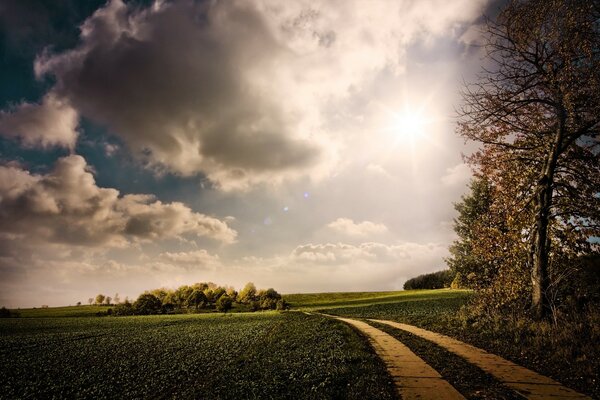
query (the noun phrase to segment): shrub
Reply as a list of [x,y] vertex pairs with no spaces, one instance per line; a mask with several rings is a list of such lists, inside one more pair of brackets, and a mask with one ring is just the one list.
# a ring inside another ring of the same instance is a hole
[[228,296],[227,295],[223,295],[221,296],[220,296],[216,303],[216,309],[221,312],[225,313],[231,309],[233,304],[233,300]]
[[123,316],[134,315],[134,310],[132,304],[128,301],[127,300],[124,302],[116,305],[113,310],[113,315],[118,316]]
[[138,297],[138,298],[133,304],[134,313],[141,315],[157,314],[161,311],[162,303],[159,298],[154,295],[150,293],[144,293]]
[[2,307],[0,310],[0,318],[7,318],[11,317],[11,313],[6,307]]

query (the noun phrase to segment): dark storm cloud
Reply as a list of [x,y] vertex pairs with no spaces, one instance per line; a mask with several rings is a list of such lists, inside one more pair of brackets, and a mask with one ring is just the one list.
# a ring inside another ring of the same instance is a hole
[[81,42],[74,50],[56,54],[45,53],[35,62],[38,76],[51,75],[57,82],[52,91],[56,96],[67,99],[85,116],[105,125],[122,137],[132,150],[152,164],[162,165],[175,172],[187,175],[202,171],[214,180],[226,186],[233,181],[246,181],[253,176],[306,167],[315,162],[319,152],[317,147],[300,138],[295,116],[287,112],[285,105],[271,97],[269,77],[264,77],[285,55],[285,51],[276,43],[260,13],[247,2],[220,2],[210,6],[187,1],[175,2],[141,11],[133,11],[118,0],[114,0],[97,12],[82,25]]

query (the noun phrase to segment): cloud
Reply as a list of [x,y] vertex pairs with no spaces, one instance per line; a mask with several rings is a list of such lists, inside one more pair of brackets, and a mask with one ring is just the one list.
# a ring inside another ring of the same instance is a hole
[[151,241],[188,235],[208,237],[228,244],[235,240],[236,232],[228,227],[225,222],[193,211],[181,202],[163,203],[151,195],[139,194],[122,195],[115,189],[98,187],[88,165],[81,156],[73,155],[59,159],[51,171],[43,175],[31,174],[27,171],[13,166],[0,166],[0,232],[25,235],[26,240],[34,242],[66,243],[71,245],[122,247],[132,242]]
[[442,184],[446,186],[451,186],[464,185],[469,182],[469,181],[472,176],[471,170],[467,164],[461,163],[457,165],[446,169],[446,173],[441,179]]
[[352,219],[346,218],[339,218],[334,221],[326,225],[333,230],[340,233],[352,236],[365,236],[382,234],[388,232],[388,228],[384,224],[380,224],[369,221],[364,221],[356,224]]
[[393,177],[385,168],[378,164],[373,163],[369,163],[366,168],[367,171],[375,175],[383,177],[387,179],[393,179]]
[[186,252],[165,252],[160,254],[159,257],[174,263],[181,264],[192,264],[200,267],[220,264],[220,259],[218,255],[212,255],[207,251],[203,249],[199,250]]
[[342,243],[307,244],[296,247],[291,254],[291,259],[302,262],[339,264],[352,263],[359,261],[367,261],[371,263],[386,263],[398,261],[404,259],[410,259],[414,253],[422,253],[426,249],[431,250],[432,245],[423,245],[408,243],[397,245],[389,245],[373,242],[366,242],[358,245],[354,245]]
[[42,100],[41,104],[35,104],[23,102],[8,111],[0,111],[0,135],[11,138],[19,138],[25,147],[39,147],[46,148],[54,146],[73,148],[77,138],[78,115],[76,110],[71,107],[67,101],[49,93]]
[[348,1],[315,2],[301,1],[284,4],[270,0],[203,2],[184,1],[156,2],[146,9],[126,6],[121,0],[112,0],[83,23],[79,43],[75,48],[57,53],[46,51],[35,60],[37,77],[50,76],[57,82],[51,91],[74,106],[79,113],[109,128],[111,132],[121,137],[131,151],[146,163],[185,175],[201,172],[223,189],[240,188],[259,182],[277,182],[305,175],[318,178],[328,174],[339,158],[343,129],[333,127],[331,123],[350,94],[371,83],[378,72],[388,70],[397,75],[405,71],[405,46],[425,33],[441,35],[453,26],[470,21],[477,15],[482,3],[464,0],[460,3],[411,1],[397,4],[380,2]]

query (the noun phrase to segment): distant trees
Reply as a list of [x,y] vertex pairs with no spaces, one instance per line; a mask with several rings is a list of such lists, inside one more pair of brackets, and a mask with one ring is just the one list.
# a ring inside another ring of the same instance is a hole
[[226,295],[224,295],[219,297],[219,298],[216,302],[216,307],[217,311],[223,312],[227,312],[228,311],[232,308],[233,304],[233,299]]
[[88,298],[88,304],[91,305],[92,305],[93,301],[94,303],[94,298]]
[[112,311],[114,315],[132,315],[161,314],[188,312],[199,312],[205,310],[216,310],[222,312],[230,311],[236,303],[240,309],[248,311],[269,310],[287,310],[288,305],[277,291],[272,288],[258,291],[253,283],[246,284],[239,294],[234,288],[219,286],[211,282],[201,282],[190,285],[183,285],[174,290],[161,288],[148,291],[139,296],[135,303],[130,303],[127,299],[122,303],[117,304]]
[[246,304],[250,304],[251,302],[256,300],[256,295],[257,291],[255,286],[252,282],[248,282],[245,286],[239,293],[238,298],[237,298],[240,303]]
[[99,305],[103,304],[105,300],[106,296],[102,294],[98,294],[95,298],[95,303]]
[[133,304],[133,310],[135,314],[146,315],[157,314],[161,312],[162,306],[162,302],[154,295],[150,293],[145,293],[140,295],[137,300]]
[[410,279],[405,282],[403,286],[404,290],[425,289],[434,289],[449,288],[454,280],[455,274],[453,271],[448,269],[431,273],[423,274],[416,277]]
[[488,180],[493,188],[494,198],[490,211],[492,218],[484,236],[475,242],[473,249],[487,261],[493,261],[493,268],[504,283],[491,289],[506,290],[501,294],[495,290],[489,291],[497,305],[505,304],[506,294],[514,299],[514,304],[528,302],[536,319],[544,318],[550,309],[550,290],[567,266],[573,264],[584,255],[598,253],[598,246],[588,239],[600,235],[600,46],[600,8],[596,1],[542,0],[524,1],[511,1],[495,22],[489,22],[487,34],[487,59],[491,65],[480,74],[479,80],[466,88],[458,133],[465,138],[480,143],[480,149],[468,159],[478,177]]

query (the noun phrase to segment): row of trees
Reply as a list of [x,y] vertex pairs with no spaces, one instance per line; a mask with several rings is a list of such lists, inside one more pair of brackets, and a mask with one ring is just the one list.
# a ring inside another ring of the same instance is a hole
[[[106,305],[119,304],[120,302],[120,298],[118,293],[117,293],[112,297],[103,294],[99,294],[94,298],[89,298],[88,300],[88,304],[91,305],[93,304],[98,305]],[[79,306],[82,303],[78,303]],[[124,300],[127,301],[127,298]]]
[[184,285],[174,290],[162,288],[156,289],[143,293],[132,304],[128,301],[118,304],[112,312],[117,315],[141,315],[182,312],[199,312],[203,310],[216,310],[222,312],[230,311],[236,303],[245,310],[257,311],[262,310],[282,310],[287,309],[288,305],[279,293],[275,289],[258,290],[253,283],[247,283],[241,291],[236,291],[233,287],[219,286],[210,282],[203,282],[190,285]]
[[406,281],[403,286],[404,290],[425,289],[432,289],[451,288],[455,275],[455,271],[448,269],[440,271],[420,275]]
[[448,263],[461,283],[477,290],[485,296],[485,304],[496,309],[530,312],[538,320],[554,315],[561,298],[559,294],[577,272],[588,268],[586,261],[599,255],[600,219],[600,27],[600,2],[565,0],[516,0],[509,3],[495,22],[488,22],[486,35],[487,65],[476,82],[466,87],[458,128],[460,136],[479,144],[479,150],[467,159],[476,174],[469,193],[456,207],[459,213],[455,226],[459,238],[452,247]]

